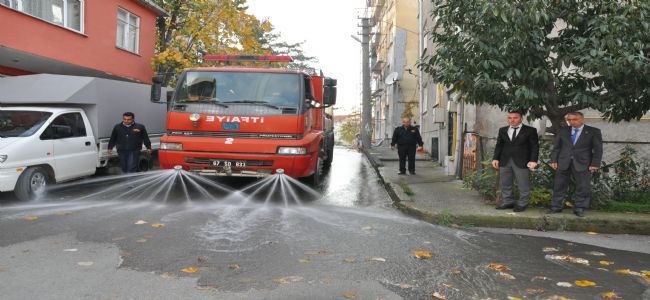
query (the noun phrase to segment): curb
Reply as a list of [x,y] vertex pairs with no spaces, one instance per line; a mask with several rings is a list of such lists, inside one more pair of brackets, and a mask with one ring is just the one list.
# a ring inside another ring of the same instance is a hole
[[430,212],[421,210],[408,204],[409,199],[401,199],[393,184],[385,181],[379,169],[380,165],[364,148],[363,153],[371,164],[393,202],[393,206],[405,214],[429,223],[453,227],[482,227],[527,229],[541,231],[567,231],[590,232],[617,234],[631,234],[650,235],[650,222],[645,222],[632,218],[624,220],[614,220],[587,218],[540,215],[540,217],[487,215],[460,215],[445,211],[439,212]]

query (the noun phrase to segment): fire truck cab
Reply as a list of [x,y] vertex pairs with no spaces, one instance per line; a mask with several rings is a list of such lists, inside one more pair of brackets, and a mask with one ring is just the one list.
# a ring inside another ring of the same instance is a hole
[[[297,178],[306,178],[314,186],[320,185],[323,171],[331,165],[334,143],[332,117],[323,110],[336,103],[336,80],[299,71],[267,67],[222,66],[186,69],[180,74],[175,90],[168,100],[167,131],[161,140],[159,153],[160,165],[162,169],[179,168],[205,176],[263,177],[280,172]],[[285,56],[246,56],[206,55],[205,60],[287,62],[292,58]],[[152,88],[152,101],[159,102],[161,91],[161,77],[155,76]]]

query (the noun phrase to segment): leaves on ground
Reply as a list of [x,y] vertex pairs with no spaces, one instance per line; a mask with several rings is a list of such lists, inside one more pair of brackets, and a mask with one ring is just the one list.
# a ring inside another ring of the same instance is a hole
[[600,263],[600,265],[608,266],[613,265],[614,265],[614,262],[602,260],[598,262]]
[[554,295],[547,299],[548,300],[568,300],[570,299],[563,296],[555,295]]
[[84,262],[78,262],[77,264],[80,266],[91,266],[95,263],[91,261],[86,261]]
[[559,250],[558,248],[554,247],[544,247],[542,251],[546,253],[551,252],[558,252]]
[[275,279],[276,282],[281,284],[285,284],[299,282],[304,280],[304,278],[299,276],[288,276],[284,277],[280,277]]
[[602,252],[596,251],[588,251],[590,252],[586,252],[586,254],[594,256],[606,256],[606,254]]
[[630,275],[630,269],[617,269],[619,270],[614,270],[615,274],[616,273],[627,275]]
[[152,226],[150,227],[159,228],[165,227],[165,225],[161,223],[155,223],[150,225]]
[[436,299],[443,300],[447,300],[447,297],[444,295],[438,292],[434,291],[435,292],[431,292],[433,293],[430,295]]
[[319,250],[306,250],[304,253],[305,255],[310,256],[318,256],[331,255],[332,253],[333,252],[326,250],[323,249]]
[[145,238],[136,240],[137,243],[146,243],[147,241],[147,239],[143,239]]
[[536,276],[534,277],[533,277],[531,281],[544,281],[548,280],[548,278],[544,276]]
[[169,272],[165,272],[161,274],[161,277],[167,279],[171,279],[175,277],[173,273]]
[[544,257],[548,260],[557,260],[564,261],[572,263],[581,264],[588,266],[589,266],[589,261],[586,259],[577,257],[573,257],[568,255],[547,255]]
[[196,273],[198,270],[198,268],[194,267],[189,267],[181,269],[182,272],[187,273]]
[[386,259],[381,257],[373,256],[369,256],[371,257],[366,257],[366,261],[373,261],[382,262],[386,262]]
[[37,216],[28,216],[24,217],[24,220],[29,221],[34,221],[39,219],[39,217]]
[[413,253],[414,256],[419,259],[428,259],[432,257],[433,255],[433,254],[427,251],[423,250],[415,250]]
[[344,298],[351,299],[355,298],[359,296],[359,293],[355,291],[348,291],[343,293],[342,294],[342,295]]
[[622,299],[613,291],[608,291],[610,292],[605,292],[601,293],[601,296],[606,299]]
[[121,237],[116,237],[112,238],[112,241],[117,241],[124,240],[127,238],[123,236],[119,236]]
[[311,260],[307,259],[300,259],[297,261],[301,264],[307,264],[311,262]]
[[585,280],[576,280],[575,283],[576,286],[583,287],[587,287],[596,286],[596,283],[591,281]]
[[541,294],[545,292],[544,289],[539,289],[529,288],[525,290],[526,294],[531,295]]
[[598,233],[596,232],[587,232],[587,234],[592,235],[598,235]]
[[238,264],[229,264],[228,267],[230,270],[236,270],[240,269],[240,265]]
[[509,280],[514,280],[517,278],[515,277],[514,276],[510,274],[505,272],[499,271],[499,275],[503,278]]
[[462,272],[458,269],[454,268],[450,269],[447,271],[451,274],[452,274],[456,275],[461,273]]
[[202,284],[198,286],[197,285],[196,289],[204,291],[208,290],[212,290],[217,288],[217,285],[215,284]]
[[372,226],[365,226],[361,228],[363,229],[361,230],[368,231],[372,230],[375,228]]
[[61,216],[66,216],[72,214],[72,212],[71,212],[65,211],[67,212],[58,212],[54,215]]
[[352,263],[356,262],[356,258],[354,257],[347,257],[342,260],[346,263]]
[[398,285],[401,289],[409,289],[413,287],[412,285],[404,283],[402,283]]
[[571,283],[567,282],[557,282],[556,285],[560,287],[573,287],[573,285]]
[[143,220],[139,220],[134,223],[136,225],[141,225],[149,223]]
[[510,300],[524,300],[521,298],[512,296],[508,296],[507,299]]
[[510,270],[510,268],[504,265],[496,263],[491,263],[488,267],[494,270],[501,271],[505,271]]
[[71,248],[69,249],[65,249],[62,251],[67,252],[76,252],[79,250],[75,248]]

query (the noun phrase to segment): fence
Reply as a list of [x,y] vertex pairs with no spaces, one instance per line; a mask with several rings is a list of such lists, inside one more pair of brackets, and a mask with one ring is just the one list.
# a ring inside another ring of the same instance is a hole
[[[462,165],[463,166],[461,174],[463,178],[467,175],[483,168],[482,161],[491,160],[491,156],[496,142],[496,138],[481,136],[475,133],[464,133]],[[650,164],[650,142],[607,141],[603,141],[603,164],[608,165],[612,164],[620,159],[620,154],[627,146],[635,150],[633,158],[636,162],[641,164],[646,163]],[[543,157],[543,154],[540,154],[540,161],[548,161],[550,157]],[[546,140],[541,143],[550,143],[552,146],[553,140]]]

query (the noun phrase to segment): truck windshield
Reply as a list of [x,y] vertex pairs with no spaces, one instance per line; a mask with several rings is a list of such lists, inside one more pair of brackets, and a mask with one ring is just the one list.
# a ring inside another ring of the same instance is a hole
[[4,138],[9,137],[26,137],[35,133],[46,121],[52,114],[51,112],[33,111],[7,110],[0,110],[0,137]]
[[221,109],[228,110],[229,107],[246,105],[263,106],[273,109],[298,108],[301,102],[300,83],[300,74],[252,72],[238,72],[200,71],[188,71],[181,79],[178,85],[175,97],[175,104],[212,103],[221,107]]

